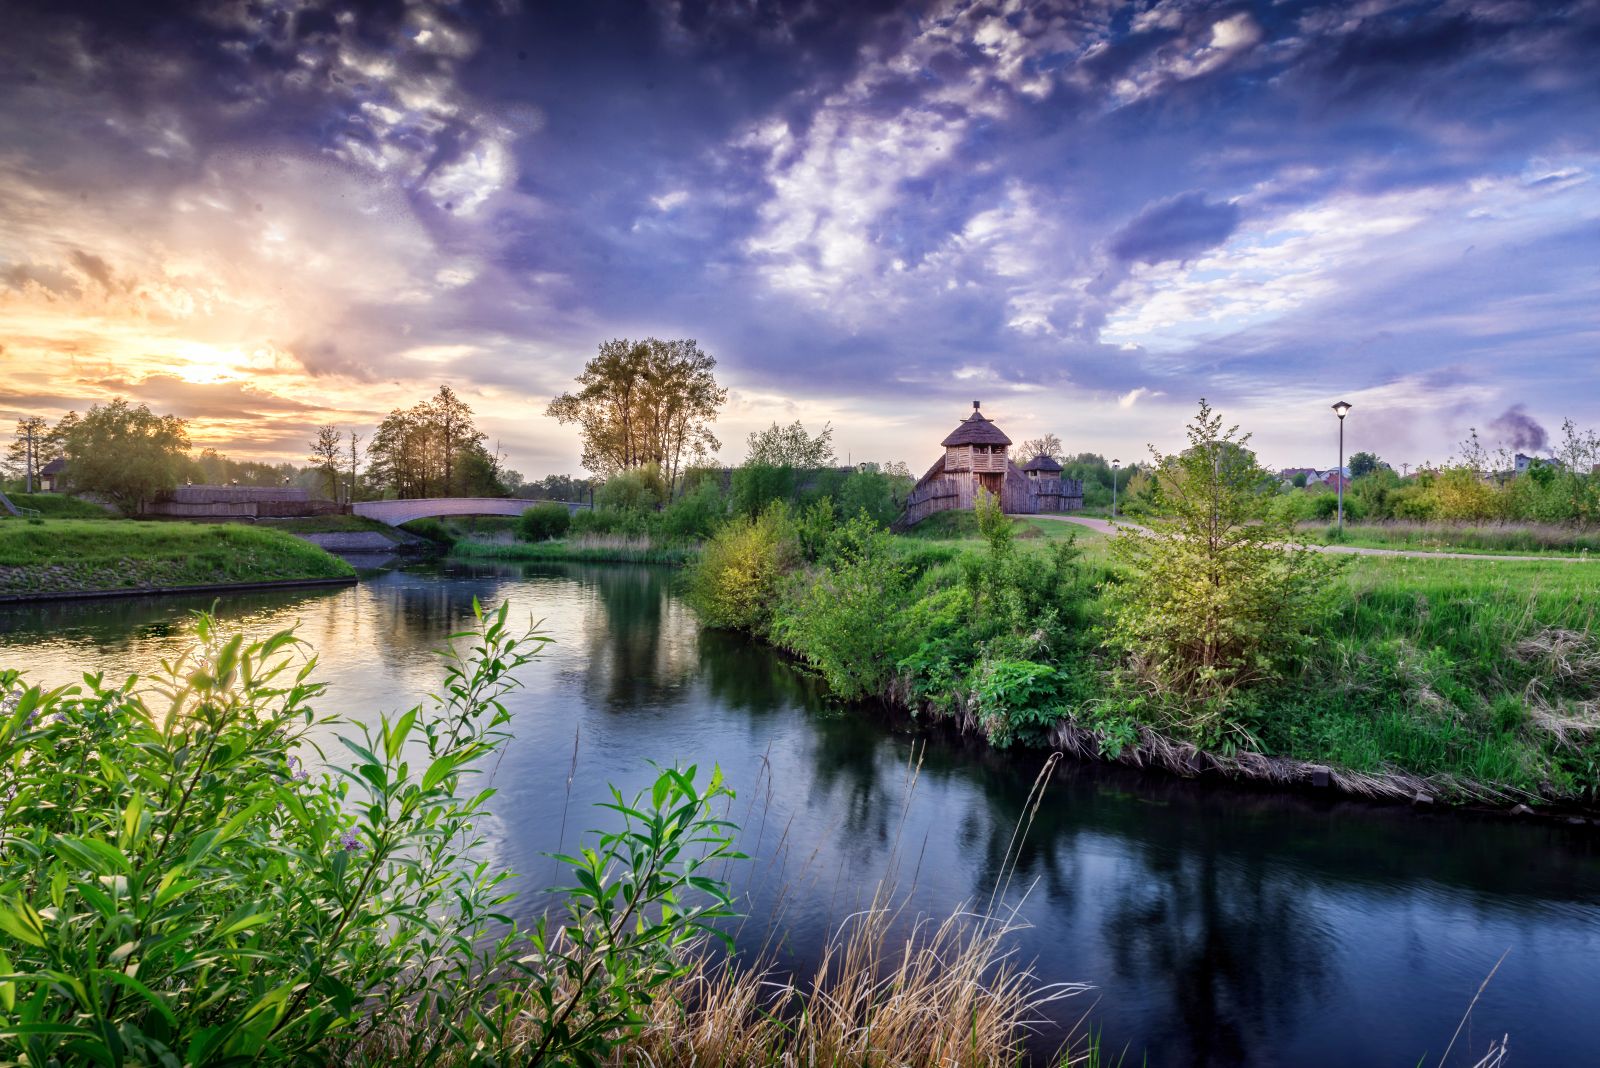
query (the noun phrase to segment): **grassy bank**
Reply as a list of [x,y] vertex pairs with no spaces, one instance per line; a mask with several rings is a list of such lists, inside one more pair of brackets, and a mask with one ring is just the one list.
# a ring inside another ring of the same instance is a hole
[[1600,553],[1600,531],[1592,527],[1568,524],[1506,523],[1463,524],[1457,523],[1426,523],[1396,520],[1378,523],[1346,523],[1342,536],[1326,523],[1303,523],[1296,529],[1309,541],[1320,544],[1339,544],[1371,548],[1519,555],[1550,554],[1576,556]]
[[661,543],[647,536],[607,535],[581,535],[573,537],[537,542],[488,542],[465,539],[455,542],[451,548],[451,555],[459,558],[520,561],[551,561],[658,564],[682,566],[697,560],[700,551],[697,545]]
[[69,518],[102,519],[113,518],[115,514],[107,509],[88,501],[78,499],[64,494],[48,493],[12,493],[7,496],[20,509],[31,509],[40,513],[43,518]]
[[0,597],[82,592],[158,590],[166,587],[347,578],[355,574],[345,562],[287,533],[232,524],[216,525],[118,520],[60,520],[24,521],[12,519],[0,523]]
[[[1311,781],[1314,767],[1330,768],[1335,785],[1373,795],[1595,805],[1600,781],[1600,603],[1590,569],[1563,562],[1474,561],[1352,557],[1328,579],[1294,650],[1258,681],[1198,702],[1163,692],[1116,641],[1114,607],[1136,577],[1108,551],[1111,539],[1047,521],[1014,520],[998,551],[979,536],[974,516],[947,512],[898,537],[858,529],[812,551],[781,523],[712,542],[690,586],[709,621],[760,635],[811,665],[841,699],[881,698],[919,717],[947,720],[1000,746],[1048,746],[1094,757],[1290,782]],[[731,593],[720,585],[760,585]]]

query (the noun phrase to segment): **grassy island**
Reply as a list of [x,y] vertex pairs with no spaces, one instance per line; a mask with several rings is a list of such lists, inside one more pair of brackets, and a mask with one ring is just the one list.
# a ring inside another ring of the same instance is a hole
[[174,588],[347,579],[355,575],[347,563],[287,533],[232,524],[214,525],[101,519],[6,520],[0,523],[0,600],[94,593],[155,591]]

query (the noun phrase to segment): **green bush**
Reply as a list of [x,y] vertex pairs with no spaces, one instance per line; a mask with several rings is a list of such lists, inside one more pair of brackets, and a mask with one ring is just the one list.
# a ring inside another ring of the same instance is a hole
[[660,516],[659,529],[666,537],[683,541],[697,541],[709,538],[726,516],[727,505],[717,480],[701,477],[681,496],[669,505]]
[[595,509],[627,512],[656,512],[667,498],[667,486],[659,468],[653,464],[644,467],[619,473],[608,479],[596,494]]
[[527,509],[520,516],[517,527],[517,536],[521,541],[536,542],[562,537],[572,525],[572,515],[567,505],[557,502],[546,502]]
[[398,715],[339,724],[344,754],[319,772],[303,763],[337,722],[311,709],[321,690],[290,632],[255,643],[219,636],[201,619],[201,648],[144,692],[86,677],[86,685],[45,692],[8,670],[0,675],[0,1062],[34,1064],[594,1064],[637,1030],[641,1009],[664,983],[686,974],[687,950],[729,909],[726,888],[708,877],[708,865],[734,857],[727,824],[709,814],[727,793],[716,774],[703,792],[693,770],[668,769],[633,803],[615,800],[624,825],[566,862],[579,884],[567,893],[567,918],[520,933],[502,914],[508,875],[475,860],[486,793],[474,778],[507,738],[503,694],[547,638],[510,635],[504,609],[478,623],[466,656],[451,653],[441,695]]
[[448,547],[454,544],[457,539],[454,533],[439,518],[425,517],[402,524],[400,529],[434,543],[442,547]]
[[980,661],[973,670],[970,687],[979,721],[991,743],[1000,748],[1007,747],[1021,736],[1047,729],[1062,717],[1057,704],[1060,688],[1060,672],[1052,665],[1017,659],[997,658]]
[[903,613],[908,601],[909,582],[889,534],[863,514],[840,526],[828,551],[830,564],[791,594],[774,624],[774,636],[780,644],[798,654],[823,675],[833,693],[848,700],[884,694],[906,649]]
[[737,517],[722,526],[704,547],[700,561],[692,568],[688,577],[688,593],[690,601],[707,625],[720,628],[742,630],[764,635],[769,628],[784,579],[798,558],[792,523],[785,507],[770,507],[757,518]]
[[775,502],[792,502],[796,489],[796,473],[793,467],[762,464],[747,464],[735,470],[732,476],[732,506],[736,513],[752,518],[759,516]]
[[868,516],[877,524],[886,528],[898,517],[901,509],[894,493],[894,481],[889,475],[873,471],[858,471],[849,475],[844,481],[837,497],[838,509],[841,515],[848,517],[864,514]]

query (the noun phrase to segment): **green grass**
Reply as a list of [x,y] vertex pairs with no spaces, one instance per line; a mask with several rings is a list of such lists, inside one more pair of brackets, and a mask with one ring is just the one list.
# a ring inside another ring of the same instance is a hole
[[132,591],[180,586],[353,577],[354,573],[347,563],[285,532],[229,524],[207,525],[182,523],[76,519],[29,521],[12,519],[0,523],[0,597],[88,591]]
[[[1528,523],[1460,524],[1393,521],[1380,523],[1346,523],[1343,534],[1336,543],[1355,547],[1515,555],[1556,554],[1578,556],[1600,553],[1600,530],[1566,525]],[[1334,541],[1331,525],[1319,522],[1301,524],[1298,531],[1313,543],[1327,544]]]
[[45,493],[11,493],[7,496],[20,509],[34,509],[46,518],[66,518],[107,519],[115,517],[113,513],[96,504],[63,494]]
[[616,535],[589,535],[580,537],[539,542],[490,543],[468,540],[457,541],[451,549],[451,555],[458,558],[527,561],[568,561],[598,563],[639,563],[683,566],[698,560],[700,553],[699,546],[657,544],[647,537],[636,538]]
[[321,516],[257,520],[253,525],[258,528],[277,530],[297,535],[330,533],[365,532],[379,533],[393,541],[400,541],[393,527],[377,520],[355,515],[341,514]]
[[[1505,561],[1474,562],[1371,557],[1352,560],[1299,674],[1264,699],[1259,715],[1262,739],[1272,751],[1369,773],[1393,768],[1496,785],[1522,793],[1594,798],[1600,734],[1600,601],[1595,570],[1569,564]],[[1594,725],[1562,733],[1552,729],[1553,719]]]
[[[1254,726],[1266,752],[1367,773],[1401,771],[1441,778],[1441,790],[1448,795],[1450,783],[1487,785],[1521,797],[1600,801],[1600,564],[1541,561],[1347,557],[1306,655],[1282,683],[1247,695],[1239,712]],[[944,512],[897,539],[899,552],[928,589],[958,582],[960,554],[983,551],[971,514]],[[1079,563],[1102,603],[1108,586],[1124,577],[1107,553],[1110,539],[1072,524],[1044,519],[1018,519],[1018,529],[1042,528],[1041,537],[1075,535],[1083,551]],[[1134,716],[1146,725],[1159,726],[1160,710],[1152,706]],[[1113,665],[1102,648],[1102,671]],[[1104,618],[1104,602],[1091,615]]]

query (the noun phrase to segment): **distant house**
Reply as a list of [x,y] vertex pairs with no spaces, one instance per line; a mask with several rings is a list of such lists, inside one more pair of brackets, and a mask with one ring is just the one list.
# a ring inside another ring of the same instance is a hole
[[1305,482],[1319,481],[1322,477],[1322,472],[1314,468],[1295,467],[1280,470],[1278,474],[1280,481],[1291,483],[1300,475],[1305,475]]
[[1350,480],[1336,471],[1328,471],[1320,483],[1331,489],[1338,491],[1341,487],[1347,491],[1350,486]]
[[39,470],[40,480],[40,491],[48,493],[63,492],[65,484],[65,474],[67,466],[65,458],[57,457],[46,464]]

